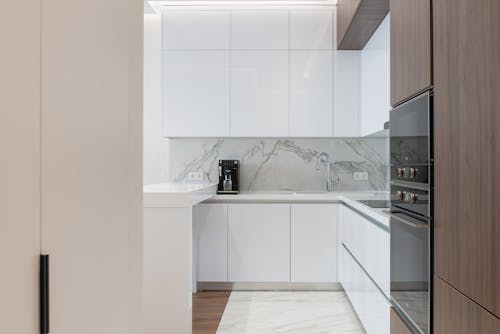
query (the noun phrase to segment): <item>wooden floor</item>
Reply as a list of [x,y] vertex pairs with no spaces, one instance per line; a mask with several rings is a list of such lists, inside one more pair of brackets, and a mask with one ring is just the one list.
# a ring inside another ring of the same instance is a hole
[[193,334],[215,334],[230,295],[230,291],[208,291],[204,292],[193,293]]

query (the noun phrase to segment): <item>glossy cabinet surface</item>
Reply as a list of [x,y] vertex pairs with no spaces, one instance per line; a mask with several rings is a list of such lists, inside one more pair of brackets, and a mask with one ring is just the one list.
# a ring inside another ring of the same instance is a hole
[[287,136],[289,132],[288,118],[289,114],[289,51],[231,51],[231,136],[241,137],[254,136],[266,137]]
[[333,99],[334,106],[333,121],[333,137],[357,137],[359,134],[359,124],[360,120],[359,115],[359,103],[360,93],[359,89],[360,63],[360,51],[340,51],[334,51],[334,76]]
[[334,20],[333,18],[334,12],[332,9],[324,8],[319,9],[295,9],[290,10],[290,49],[295,50],[330,50],[334,48],[333,24]]
[[230,37],[230,10],[175,10],[173,11],[164,11],[162,15],[163,29],[162,40],[163,38],[163,49],[172,50],[224,50],[229,49]]
[[332,51],[291,51],[290,56],[290,135],[293,137],[328,137],[332,135],[333,99],[332,100],[333,84],[333,66]]
[[333,204],[291,204],[291,282],[337,282],[337,251],[336,247],[337,233],[337,226],[336,217],[337,205]]
[[346,208],[343,212],[343,237],[342,241],[372,278],[386,295],[388,298],[390,295],[390,236],[389,231],[384,229],[350,209]]
[[228,204],[228,217],[229,221],[228,240],[228,280],[234,282],[288,282],[290,278],[290,204]]
[[368,334],[385,334],[390,332],[390,303],[384,295],[370,279],[348,251],[344,248],[342,253],[343,259],[343,273],[341,282],[347,295],[351,302],[355,311]]
[[230,132],[230,107],[229,68],[230,60],[228,51],[201,51],[197,52],[185,51],[163,51],[163,92],[162,96],[163,112],[163,136],[168,137],[195,136],[228,136]]
[[197,277],[199,282],[223,282],[227,281],[227,241],[228,229],[227,204],[198,204],[195,208],[194,218],[196,223],[197,248]]
[[231,10],[231,48],[234,50],[289,50],[289,11],[286,9],[270,9],[266,10],[263,9],[259,10]]
[[390,14],[382,22],[361,52],[360,59],[360,124],[360,136],[366,136],[376,132],[381,131],[384,127],[384,123],[389,121],[389,112],[391,108],[390,99],[391,72],[390,71]]
[[359,133],[359,54],[355,52],[336,53],[334,41],[335,8],[308,7],[306,8],[274,9],[169,9],[163,11],[162,24],[162,91],[163,137],[356,137]]

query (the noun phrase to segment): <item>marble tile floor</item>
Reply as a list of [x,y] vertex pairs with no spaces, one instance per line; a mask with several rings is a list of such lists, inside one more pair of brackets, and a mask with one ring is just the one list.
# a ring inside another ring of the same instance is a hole
[[233,291],[230,297],[216,334],[263,334],[280,333],[303,334],[320,334],[365,333],[347,297],[343,291],[320,292],[312,291],[285,291]]

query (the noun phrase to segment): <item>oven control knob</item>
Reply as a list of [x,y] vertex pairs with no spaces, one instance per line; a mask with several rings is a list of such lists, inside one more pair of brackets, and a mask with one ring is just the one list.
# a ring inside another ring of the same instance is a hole
[[404,200],[405,196],[405,192],[400,190],[399,189],[396,193],[396,196],[397,200]]
[[414,193],[409,193],[407,199],[409,203],[414,204],[418,201],[418,194]]
[[406,173],[406,169],[404,168],[399,168],[398,167],[397,172],[398,177],[404,177]]
[[409,176],[411,179],[415,179],[418,173],[418,169],[414,168],[410,168],[409,172]]

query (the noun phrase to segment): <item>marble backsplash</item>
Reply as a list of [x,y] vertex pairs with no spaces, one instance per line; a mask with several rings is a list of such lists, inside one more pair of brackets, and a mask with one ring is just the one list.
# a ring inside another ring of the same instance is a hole
[[[305,190],[316,191],[325,189],[325,164],[321,165],[320,170],[316,170],[318,156],[323,152],[327,153],[332,163],[332,171],[334,176],[339,178],[339,184],[334,186],[334,190],[387,190],[388,168],[387,162],[388,158],[387,138],[307,138],[303,139],[281,138],[176,138],[170,140],[170,180],[178,182],[186,181],[190,172],[203,172],[205,180],[212,182],[218,182],[218,159],[232,159],[241,161],[240,180],[240,190],[245,191],[285,190]],[[368,181],[354,181],[353,172],[368,172]]]

